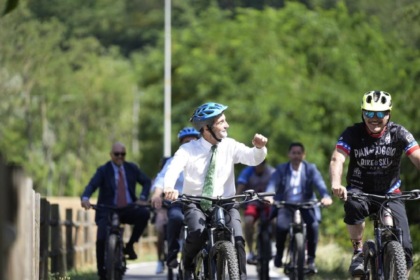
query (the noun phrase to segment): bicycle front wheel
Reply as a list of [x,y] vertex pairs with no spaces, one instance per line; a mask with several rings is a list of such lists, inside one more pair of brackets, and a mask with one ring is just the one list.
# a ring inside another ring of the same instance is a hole
[[234,246],[231,242],[227,241],[220,241],[216,242],[215,246],[216,252],[215,250],[216,266],[217,264],[216,274],[217,280],[240,280],[240,275],[237,255],[236,250]]
[[105,260],[107,279],[110,280],[121,280],[123,275],[121,268],[121,254],[120,256],[122,249],[120,243],[118,242],[118,238],[115,234],[111,234],[108,239],[108,241],[106,253]]
[[258,260],[257,265],[258,279],[261,280],[269,280],[269,263],[271,259],[271,242],[270,238],[269,233],[268,231],[264,231],[260,233],[259,232],[258,241],[257,239],[258,253]]
[[363,245],[364,266],[364,271],[366,272],[366,276],[365,279],[368,280],[378,280],[376,260],[376,254],[377,256],[376,248],[375,244],[373,240],[367,240]]
[[293,280],[297,279],[298,280],[303,280],[304,278],[304,270],[305,254],[304,237],[303,233],[299,232],[294,235],[294,239],[292,240],[293,244],[293,251],[291,257],[292,265],[290,273],[290,279]]
[[404,250],[402,246],[399,242],[395,241],[391,241],[386,243],[384,247],[383,257],[384,269],[384,273],[385,279],[402,280],[407,279],[407,270]]
[[173,269],[169,267],[166,269],[168,270],[167,275],[167,280],[173,280],[174,278],[174,276]]

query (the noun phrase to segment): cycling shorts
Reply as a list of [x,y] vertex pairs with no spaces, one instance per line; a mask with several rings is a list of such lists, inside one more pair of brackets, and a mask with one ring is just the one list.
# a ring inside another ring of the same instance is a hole
[[261,206],[253,204],[248,204],[245,209],[244,214],[246,216],[252,216],[256,221],[260,216],[260,210],[264,207],[264,211],[267,216],[270,214],[270,208],[269,206]]

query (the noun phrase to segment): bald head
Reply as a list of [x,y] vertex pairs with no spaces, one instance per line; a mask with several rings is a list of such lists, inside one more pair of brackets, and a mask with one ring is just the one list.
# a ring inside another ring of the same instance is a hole
[[126,152],[125,145],[120,142],[117,142],[112,145],[112,146],[110,154],[111,158],[111,159],[117,166],[121,166],[123,163],[125,159]]

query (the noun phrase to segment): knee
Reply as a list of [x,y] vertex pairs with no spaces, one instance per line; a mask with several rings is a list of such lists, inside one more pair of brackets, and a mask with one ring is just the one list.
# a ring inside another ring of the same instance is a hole
[[319,227],[318,223],[315,222],[313,223],[308,227],[308,231],[312,234],[314,235],[318,233],[318,229]]
[[147,208],[143,207],[141,207],[137,209],[136,214],[138,220],[144,220],[148,221],[150,217],[150,212]]

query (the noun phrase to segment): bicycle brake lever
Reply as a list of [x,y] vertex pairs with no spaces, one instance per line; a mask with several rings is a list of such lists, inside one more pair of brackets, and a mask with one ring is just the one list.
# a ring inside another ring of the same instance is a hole
[[420,199],[420,190],[412,190],[410,193],[410,197],[413,199],[418,200],[416,199]]

